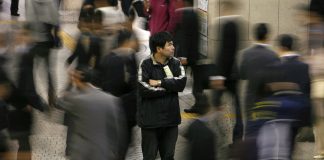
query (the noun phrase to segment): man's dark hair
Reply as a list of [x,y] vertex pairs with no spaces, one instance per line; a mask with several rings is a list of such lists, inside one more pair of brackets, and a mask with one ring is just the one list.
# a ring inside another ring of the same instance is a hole
[[268,25],[264,23],[258,23],[260,24],[256,24],[254,30],[254,36],[256,40],[266,40],[267,38],[268,32],[269,34]]
[[122,29],[118,31],[117,38],[117,42],[118,46],[121,46],[125,41],[135,38],[133,34],[128,30],[126,29]]
[[287,34],[281,34],[283,35],[279,35],[278,38],[278,43],[279,47],[282,47],[288,50],[289,51],[291,51],[295,49],[295,45],[294,45],[296,40],[295,36]]
[[111,6],[118,6],[118,0],[107,0],[108,4]]
[[172,35],[168,32],[159,32],[155,34],[150,37],[149,42],[150,49],[152,53],[156,53],[157,51],[157,47],[165,48],[164,47],[167,42],[173,41],[172,40]]

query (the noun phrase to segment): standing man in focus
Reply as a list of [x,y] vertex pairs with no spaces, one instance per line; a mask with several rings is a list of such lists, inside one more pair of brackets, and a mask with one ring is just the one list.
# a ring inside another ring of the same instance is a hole
[[150,48],[152,52],[151,56],[143,60],[139,66],[138,79],[139,85],[138,104],[138,124],[141,128],[142,134],[142,148],[144,160],[155,160],[157,152],[159,151],[162,160],[174,160],[174,155],[175,147],[178,135],[178,126],[181,122],[178,92],[182,92],[185,88],[186,82],[185,72],[179,60],[173,57],[174,52],[174,48],[171,35],[166,32],[160,32],[150,37]]

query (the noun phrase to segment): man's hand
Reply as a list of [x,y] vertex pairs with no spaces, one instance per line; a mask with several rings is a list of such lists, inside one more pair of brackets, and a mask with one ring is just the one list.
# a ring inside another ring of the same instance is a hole
[[149,85],[153,87],[159,87],[161,85],[161,81],[159,80],[151,80],[150,78],[149,83]]
[[182,65],[187,65],[188,63],[187,58],[183,57],[179,57],[180,61]]
[[226,80],[219,79],[221,80],[210,80],[210,86],[212,89],[223,90],[225,89],[224,82]]
[[94,6],[90,4],[87,4],[83,6],[83,9],[89,9],[94,7]]
[[150,4],[149,0],[144,0],[144,8],[146,12],[148,12],[150,8]]

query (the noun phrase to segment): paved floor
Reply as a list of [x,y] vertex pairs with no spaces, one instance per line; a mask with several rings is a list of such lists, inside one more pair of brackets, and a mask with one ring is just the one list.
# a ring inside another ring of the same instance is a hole
[[[33,134],[30,138],[32,145],[33,160],[62,160],[67,158],[64,156],[66,133],[66,127],[62,125],[63,112],[56,110],[50,115],[46,115],[40,112],[34,111],[34,121]],[[59,96],[66,83],[67,79],[66,69],[63,64],[65,60],[69,55],[74,45],[74,38],[76,38],[79,33],[76,26],[77,19],[79,12],[77,7],[72,7],[72,10],[70,9],[73,3],[80,4],[79,0],[71,0],[68,7],[64,7],[60,10],[62,35],[64,39],[64,48],[52,51],[52,63],[55,69],[52,73],[56,78],[55,83]],[[226,103],[223,110],[216,112],[209,116],[210,120],[209,125],[218,137],[217,145],[220,154],[219,159],[226,159],[226,147],[230,142],[233,119],[231,108],[231,100],[225,96],[224,100]],[[187,153],[187,140],[182,136],[187,126],[197,116],[193,114],[186,114],[182,113],[182,124],[179,126],[180,130],[176,150],[175,160],[185,160]],[[25,20],[24,15],[24,0],[20,0],[20,10],[21,16],[18,18],[12,18],[9,13],[9,8],[10,0],[4,0],[4,4],[2,6],[2,11],[0,14],[0,24],[3,26],[10,26],[11,22],[16,20],[21,21]],[[140,135],[140,131],[137,126],[134,130],[133,141],[129,149],[127,157],[128,160],[137,160],[142,159],[140,144],[141,140]],[[313,148],[314,144],[312,143],[298,143],[294,160],[308,160],[312,159]],[[37,73],[33,76],[35,76],[38,91],[46,100],[46,88],[47,88],[44,77],[43,62],[40,62],[34,65],[37,65]],[[181,110],[188,108],[193,104],[194,100],[191,94],[191,84],[192,80],[189,78],[186,88],[183,93],[180,93],[180,104]],[[13,149],[17,149],[17,146],[13,144]],[[5,28],[1,27],[0,30]]]

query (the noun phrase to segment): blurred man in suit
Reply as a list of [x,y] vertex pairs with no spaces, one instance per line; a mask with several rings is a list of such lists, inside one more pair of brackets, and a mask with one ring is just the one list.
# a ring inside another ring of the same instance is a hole
[[71,72],[72,83],[76,88],[76,92],[68,95],[59,100],[57,106],[64,109],[72,115],[71,120],[72,122],[69,129],[71,129],[71,140],[69,141],[70,155],[70,160],[89,160],[87,159],[105,160],[109,159],[114,160],[119,160],[121,155],[122,150],[120,149],[124,148],[125,132],[124,126],[125,126],[124,114],[121,110],[119,103],[119,99],[98,89],[93,87],[90,83],[92,72],[87,66],[79,66],[77,69]]
[[201,76],[199,68],[196,63],[199,58],[199,18],[197,12],[193,7],[193,0],[184,0],[184,6],[176,10],[176,16],[178,20],[176,26],[174,39],[175,47],[175,56],[179,58],[182,64],[182,65],[190,67],[192,71],[193,75],[193,84],[192,93],[195,98],[195,104],[189,109],[185,109],[184,112],[195,113],[200,112],[201,105],[199,106],[203,93],[203,89],[201,80]]
[[245,140],[253,140],[255,138],[258,159],[266,159],[276,157],[275,159],[291,159],[292,152],[294,147],[294,141],[298,128],[310,124],[310,78],[308,65],[298,60],[300,55],[293,51],[294,47],[294,40],[292,35],[281,35],[278,40],[279,44],[278,46],[279,50],[280,61],[271,64],[256,72],[250,79],[253,83],[251,88],[255,95],[254,104],[249,110],[246,134]]
[[[275,52],[274,52],[269,44],[267,44],[269,37],[269,30],[267,25],[263,23],[262,23],[255,25],[254,32],[254,36],[256,40],[255,44],[254,44],[249,48],[245,49],[242,54],[243,54],[239,66],[240,78],[244,80],[250,80],[255,73],[261,70],[266,66],[279,61],[279,59]],[[246,109],[252,107],[255,100],[255,91],[252,90],[253,83],[250,81],[248,82],[247,91],[245,97],[245,105]]]

